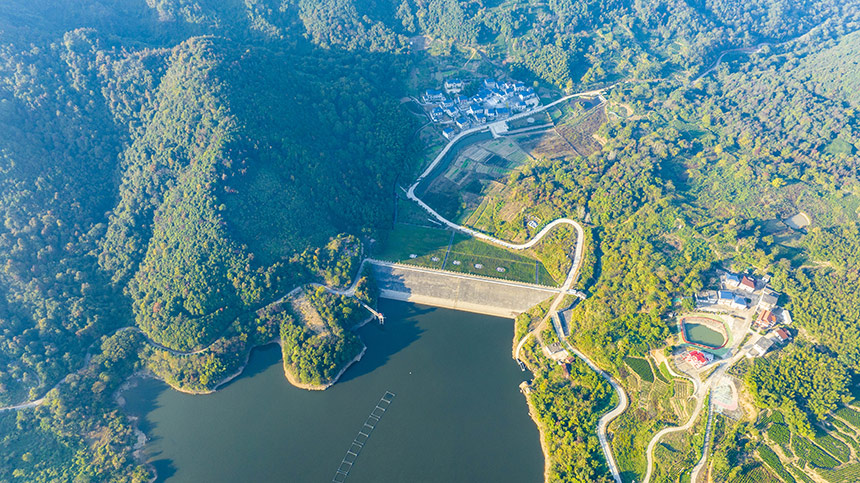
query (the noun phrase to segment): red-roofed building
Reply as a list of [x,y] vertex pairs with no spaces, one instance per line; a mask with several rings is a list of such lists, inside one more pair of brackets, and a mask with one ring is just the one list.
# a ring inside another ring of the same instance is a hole
[[790,340],[792,336],[783,328],[779,328],[781,329],[776,330],[775,333],[776,338],[782,343],[784,343]]
[[697,369],[703,367],[709,363],[713,360],[713,356],[711,354],[696,350],[688,351],[684,358],[685,361],[690,363],[693,367]]
[[755,281],[746,276],[743,276],[740,283],[740,289],[752,292],[755,291]]
[[754,323],[755,328],[762,330],[766,330],[770,328],[775,324],[777,320],[775,315],[769,310],[765,310],[760,312],[758,317]]

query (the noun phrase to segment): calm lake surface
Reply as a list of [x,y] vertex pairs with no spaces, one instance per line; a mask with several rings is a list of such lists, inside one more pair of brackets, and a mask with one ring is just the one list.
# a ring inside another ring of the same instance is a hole
[[526,401],[517,386],[530,374],[521,372],[511,356],[512,320],[384,300],[380,301],[380,309],[387,316],[384,329],[372,323],[358,331],[368,348],[363,360],[349,368],[339,383],[324,392],[299,390],[289,385],[283,375],[279,348],[273,345],[254,351],[245,374],[213,395],[195,396],[175,392],[159,381],[144,380],[125,394],[128,412],[141,417],[141,428],[152,438],[146,452],[159,474],[159,481],[180,482],[329,482],[368,415],[387,390],[397,394],[358,457],[347,482],[541,482],[544,468],[538,432],[528,415]]

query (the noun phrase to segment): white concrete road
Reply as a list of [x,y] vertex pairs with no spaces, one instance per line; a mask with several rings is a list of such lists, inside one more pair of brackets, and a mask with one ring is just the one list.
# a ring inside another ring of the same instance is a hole
[[[582,226],[574,220],[567,218],[559,218],[549,223],[530,240],[522,244],[516,244],[505,241],[452,222],[438,213],[416,196],[415,191],[417,187],[437,166],[455,143],[467,135],[486,129],[486,126],[479,126],[462,132],[448,143],[418,178],[409,188],[407,192],[408,198],[414,201],[441,223],[453,229],[495,245],[514,250],[523,250],[533,247],[548,233],[557,226],[565,224],[573,226],[577,233],[577,237],[572,266],[549,310],[540,324],[520,340],[514,352],[515,359],[519,360],[520,351],[529,337],[537,335],[549,318],[558,308],[566,294],[570,292],[581,267],[584,247],[584,232]],[[622,387],[607,373],[598,368],[587,356],[574,348],[565,340],[568,350],[584,361],[588,366],[608,380],[619,396],[619,405],[600,419],[597,430],[600,443],[613,477],[617,483],[622,481],[607,438],[606,430],[609,423],[628,407],[628,399]],[[597,96],[604,102],[603,93],[615,85],[606,88],[569,95],[551,103],[509,118],[511,120],[529,116],[572,98]]]

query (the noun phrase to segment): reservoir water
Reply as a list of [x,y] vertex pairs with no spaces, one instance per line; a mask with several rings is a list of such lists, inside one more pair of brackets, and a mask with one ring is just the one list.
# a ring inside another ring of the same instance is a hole
[[517,385],[527,377],[511,357],[512,320],[384,300],[379,307],[386,316],[384,329],[372,323],[358,331],[368,350],[363,359],[348,370],[339,383],[325,391],[303,391],[290,386],[283,375],[279,348],[275,345],[255,351],[243,375],[214,394],[202,396],[185,395],[147,378],[125,393],[129,413],[139,416],[141,428],[151,437],[145,453],[158,472],[160,482],[329,482],[372,409],[387,390],[397,395],[371,435],[347,478],[347,482],[541,482],[544,464],[537,429],[528,415],[526,402]]

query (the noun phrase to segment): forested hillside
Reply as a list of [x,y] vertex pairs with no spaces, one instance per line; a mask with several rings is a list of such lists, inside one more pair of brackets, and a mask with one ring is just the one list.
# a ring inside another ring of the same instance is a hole
[[[340,257],[354,258],[360,249],[356,240],[323,258],[312,255],[341,232],[367,234],[391,221],[395,180],[415,168],[416,146],[409,135],[414,124],[398,106],[399,83],[408,60],[385,55],[321,49],[304,38],[292,6],[277,16],[281,31],[261,32],[254,7],[213,2],[211,7],[189,4],[92,1],[55,11],[37,3],[17,2],[0,6],[0,130],[0,212],[3,222],[0,232],[0,402],[3,406],[39,398],[69,374],[77,374],[89,354],[115,358],[112,349],[99,350],[99,339],[125,327],[139,327],[147,339],[175,350],[195,350],[223,339],[208,356],[189,366],[163,363],[170,354],[151,352],[141,336],[127,338],[133,360],[106,373],[113,391],[140,357],[164,378],[191,387],[209,387],[210,381],[182,379],[235,363],[235,334],[255,329],[253,313],[305,280],[348,282],[355,270]],[[22,464],[12,432],[4,440],[2,480],[17,476],[30,481],[82,476],[144,478],[147,471],[127,472],[117,465],[118,474],[101,472],[107,460],[87,457],[118,441],[75,442],[82,429],[65,430],[55,417],[39,409],[17,427],[43,424],[41,464]],[[61,416],[77,424],[129,427],[118,412],[105,420],[109,397],[87,412]],[[68,379],[59,391],[85,401],[91,397]],[[16,412],[0,413],[4,425],[16,421]],[[238,11],[247,22],[231,22]]]

